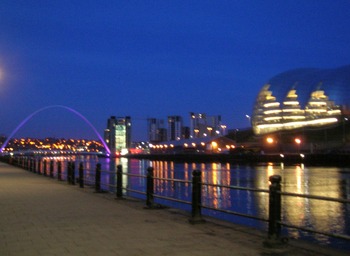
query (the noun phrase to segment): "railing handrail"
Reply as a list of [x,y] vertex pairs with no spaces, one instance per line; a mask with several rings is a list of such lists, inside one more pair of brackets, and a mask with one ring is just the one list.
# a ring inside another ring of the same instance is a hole
[[[301,226],[291,224],[281,221],[281,211],[282,207],[281,200],[281,196],[290,196],[349,204],[350,200],[338,198],[334,198],[305,194],[286,192],[281,192],[281,176],[275,175],[269,177],[270,185],[270,190],[245,187],[216,184],[209,183],[201,181],[201,171],[197,170],[193,171],[192,181],[159,177],[153,177],[153,167],[147,168],[147,175],[143,175],[123,172],[121,165],[117,166],[117,171],[107,171],[101,170],[101,164],[96,164],[96,169],[83,168],[82,163],[79,166],[79,180],[94,183],[96,192],[103,192],[100,188],[101,185],[109,187],[116,187],[117,193],[117,199],[122,197],[121,190],[129,191],[145,195],[147,199],[146,202],[148,208],[155,207],[153,200],[154,197],[186,204],[192,205],[192,217],[190,221],[193,223],[202,222],[201,213],[201,208],[232,214],[239,216],[269,222],[269,227],[268,234],[269,240],[276,240],[280,239],[281,231],[281,226],[298,229],[304,231],[326,235],[332,237],[350,240],[350,236],[334,233],[327,232]],[[269,213],[269,219],[264,218],[223,209],[207,206],[201,203],[202,191],[201,186],[213,186],[231,189],[241,190],[264,193],[268,193],[270,198]],[[161,180],[166,181],[192,184],[192,202],[190,202],[174,198],[154,194],[153,180]],[[47,175],[47,160],[40,161],[35,158],[24,159],[23,157],[20,159],[10,160],[9,163],[23,168],[35,173]],[[65,165],[61,161],[54,161],[50,160],[50,177],[53,177],[54,170],[53,165],[57,162],[57,178],[59,179],[64,175],[70,184],[75,185],[75,162],[69,162]],[[122,175],[147,178],[147,189],[146,193],[141,191],[123,187],[122,184]],[[117,174],[117,184],[107,184],[101,182],[101,172],[111,174]],[[95,171],[95,175],[88,174],[94,176],[95,180],[85,179],[84,171]],[[61,172],[64,167],[68,170],[65,174]]]
[[337,198],[332,198],[328,197],[318,196],[306,194],[302,194],[286,192],[278,192],[282,195],[287,196],[303,197],[304,198],[315,199],[319,200],[330,201],[344,203],[350,203],[350,200]]

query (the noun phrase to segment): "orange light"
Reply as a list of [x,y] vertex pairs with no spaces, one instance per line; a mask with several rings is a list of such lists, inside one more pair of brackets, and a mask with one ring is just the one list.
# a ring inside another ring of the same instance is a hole
[[271,144],[271,142],[272,144],[274,140],[271,138],[267,138],[267,142]]
[[301,143],[301,140],[298,138],[296,138],[295,141],[298,145],[299,144]]

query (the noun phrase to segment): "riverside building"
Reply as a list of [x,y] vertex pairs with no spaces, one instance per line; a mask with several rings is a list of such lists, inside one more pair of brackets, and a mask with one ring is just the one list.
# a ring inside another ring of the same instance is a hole
[[111,154],[117,154],[126,150],[130,149],[131,143],[131,120],[130,116],[123,117],[119,117],[111,116],[107,123],[107,129],[105,129],[104,136],[105,141],[111,151]]
[[204,113],[198,113],[190,112],[190,138],[197,138],[212,137],[220,135],[224,135],[222,132],[221,117],[220,115],[216,116],[208,116]]
[[317,129],[331,125],[339,124],[344,126],[344,123],[348,121],[350,116],[349,108],[350,100],[350,65],[334,69],[303,68],[287,71],[272,78],[263,86],[256,98],[253,110],[252,121],[252,127],[255,134],[260,135],[286,130],[290,130],[300,128]]
[[179,140],[182,138],[183,124],[183,120],[181,116],[168,116],[168,120],[167,125],[168,129],[167,130],[167,139],[168,141],[175,140]]
[[164,129],[164,120],[160,119],[153,118],[149,118],[147,119],[148,123],[148,141],[152,143],[155,143],[164,141],[167,139],[166,136],[166,129]]

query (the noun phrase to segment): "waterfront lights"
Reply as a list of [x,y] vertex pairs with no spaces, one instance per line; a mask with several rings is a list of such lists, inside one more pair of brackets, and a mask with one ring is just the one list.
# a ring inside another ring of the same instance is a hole
[[295,141],[298,145],[299,144],[301,143],[301,140],[298,138],[296,138]]
[[269,137],[269,138],[266,139],[266,140],[269,144],[273,143],[274,140],[273,139]]

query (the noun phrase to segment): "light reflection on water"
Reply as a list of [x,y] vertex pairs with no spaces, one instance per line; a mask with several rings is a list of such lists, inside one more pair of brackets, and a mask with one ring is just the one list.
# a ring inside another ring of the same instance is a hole
[[[257,166],[249,166],[213,163],[177,163],[169,161],[154,161],[119,158],[113,159],[90,156],[80,157],[74,156],[69,161],[76,161],[76,176],[78,176],[77,167],[79,162],[83,162],[85,168],[94,170],[97,163],[101,163],[101,170],[115,170],[117,165],[122,165],[124,172],[142,175],[146,175],[147,167],[153,167],[155,177],[192,181],[192,171],[197,169],[202,171],[202,182],[213,184],[264,189],[269,190],[269,177],[273,175],[280,175],[282,179],[282,191],[287,192],[346,199],[350,199],[350,174],[349,169],[324,167],[307,167],[302,164],[296,166],[274,165],[270,163],[265,165]],[[332,233],[336,233],[350,235],[350,206],[339,203],[299,197],[282,196],[282,220],[287,223]],[[220,209],[225,209],[268,219],[268,209],[269,203],[268,194],[213,186],[203,186],[202,203],[207,206]],[[155,194],[191,202],[191,185],[187,183],[172,182],[163,180],[155,180]],[[306,239],[326,245],[329,244],[350,251],[349,242],[296,230],[284,228],[282,232],[290,237]],[[214,211],[203,209],[202,214],[208,215],[254,227],[267,230],[267,223],[260,221]],[[134,177],[123,175],[123,186],[146,193],[146,179],[141,177]],[[190,211],[190,206],[176,202],[155,198],[156,203],[184,209]],[[102,173],[101,183],[116,185],[116,176]],[[144,195],[131,192],[124,192],[128,195],[144,199]],[[93,181],[95,172],[86,170],[85,174]],[[115,193],[115,188],[102,186],[102,188]]]

